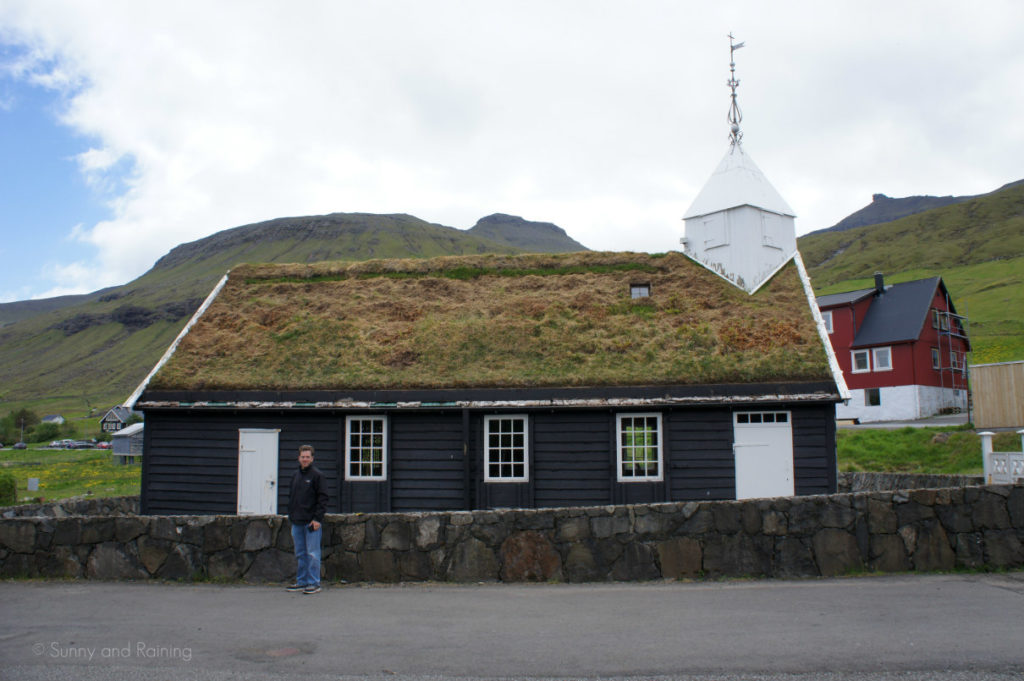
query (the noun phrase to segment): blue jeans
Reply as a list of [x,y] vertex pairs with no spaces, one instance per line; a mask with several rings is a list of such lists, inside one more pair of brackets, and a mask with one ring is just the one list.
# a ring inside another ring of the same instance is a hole
[[295,554],[297,561],[297,570],[296,583],[304,586],[320,584],[321,542],[323,529],[323,524],[317,531],[309,531],[307,525],[293,525],[291,529]]

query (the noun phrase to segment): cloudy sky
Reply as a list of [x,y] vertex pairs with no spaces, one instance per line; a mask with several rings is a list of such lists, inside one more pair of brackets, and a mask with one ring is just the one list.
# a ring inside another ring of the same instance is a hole
[[660,251],[678,248],[684,212],[727,149],[729,31],[747,46],[736,53],[744,147],[795,211],[799,233],[829,226],[870,202],[873,192],[894,196],[984,193],[1024,176],[1024,4],[1017,0],[955,1],[733,2],[557,0],[503,2],[430,0],[365,2],[343,0],[202,2],[0,0],[0,302],[83,292],[133,280],[174,246],[230,227],[278,217],[339,212],[405,213],[460,229],[495,211],[556,223],[590,249]]

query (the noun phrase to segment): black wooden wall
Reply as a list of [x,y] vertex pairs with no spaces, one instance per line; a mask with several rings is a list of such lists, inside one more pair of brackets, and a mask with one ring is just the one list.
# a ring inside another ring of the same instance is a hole
[[[142,478],[142,512],[152,514],[235,513],[237,506],[238,429],[243,428],[279,428],[278,513],[286,513],[290,480],[295,470],[298,446],[309,443],[316,447],[315,462],[327,479],[332,512],[456,510],[495,507],[553,507],[735,498],[732,409],[725,407],[701,408],[663,409],[664,482],[654,483],[617,483],[615,472],[615,415],[623,410],[593,409],[518,411],[530,415],[530,481],[526,483],[483,483],[482,441],[484,412],[452,411],[422,412],[394,411],[388,414],[388,474],[386,482],[347,482],[343,480],[345,413],[302,411],[256,412],[147,410]],[[796,494],[832,493],[836,488],[834,405],[776,405],[766,408],[790,410],[792,418]]]

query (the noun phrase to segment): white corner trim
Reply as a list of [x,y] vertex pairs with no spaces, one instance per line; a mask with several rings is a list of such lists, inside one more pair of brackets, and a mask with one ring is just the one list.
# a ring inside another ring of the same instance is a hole
[[152,378],[171,358],[182,340],[210,306],[227,282],[230,272],[228,272],[222,278],[178,335],[157,363],[122,406],[132,409]]
[[754,295],[763,285],[769,281],[784,267],[794,258],[798,251],[796,251],[785,259],[769,274],[761,279],[753,289],[748,289],[727,276],[712,264],[703,261],[693,256],[687,251],[683,251],[683,255],[718,276],[732,285],[748,293],[748,295]]
[[797,250],[792,258],[795,263],[821,340],[827,354],[829,366],[840,395],[844,402],[848,402],[851,398],[851,393],[846,383],[834,352],[823,318],[817,305],[816,298],[812,288],[811,283],[800,254]]
[[786,265],[799,253],[795,249],[786,259],[767,276],[762,279],[753,290],[749,291],[749,294],[752,295],[758,291],[761,287],[769,281]]

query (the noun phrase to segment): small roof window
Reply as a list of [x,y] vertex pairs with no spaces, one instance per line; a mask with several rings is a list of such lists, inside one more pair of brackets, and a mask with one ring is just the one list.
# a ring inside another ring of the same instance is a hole
[[647,283],[632,283],[630,286],[631,299],[645,298],[651,296],[651,287],[649,282]]

